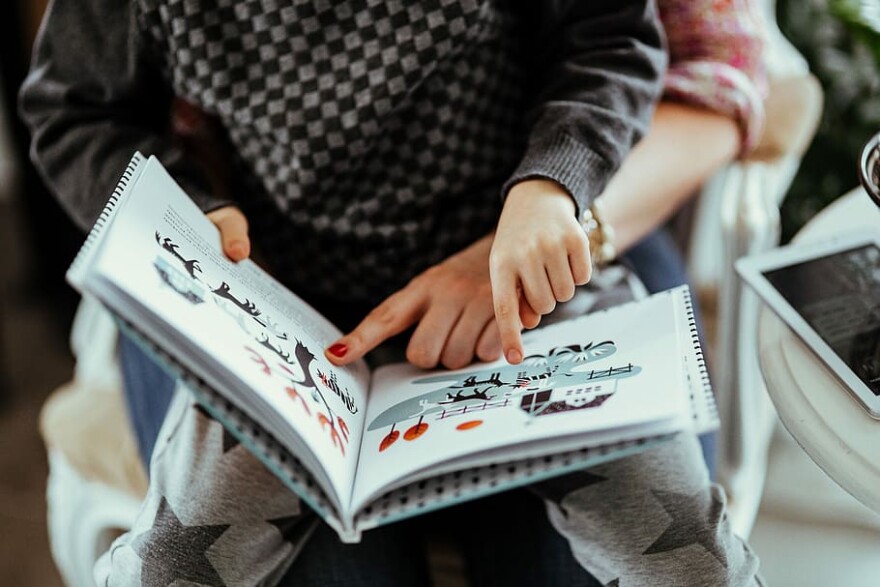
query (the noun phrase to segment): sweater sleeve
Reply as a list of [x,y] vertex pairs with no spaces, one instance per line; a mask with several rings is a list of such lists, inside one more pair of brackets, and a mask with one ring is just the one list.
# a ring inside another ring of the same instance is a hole
[[136,24],[133,3],[127,0],[56,0],[50,4],[40,30],[34,50],[30,72],[20,91],[19,104],[21,114],[32,133],[31,158],[47,184],[77,224],[87,230],[98,216],[134,151],[156,156],[202,209],[207,211],[227,203],[212,196],[206,180],[180,149],[174,146],[167,131],[170,94],[156,67],[149,65]]
[[545,3],[544,31],[539,35],[542,50],[535,63],[537,88],[535,106],[531,113],[528,145],[519,165],[505,184],[502,192],[505,196],[515,183],[532,178],[552,179],[563,186],[573,197],[580,213],[601,192],[632,146],[645,132],[656,100],[661,90],[661,77],[666,64],[663,33],[652,0],[558,0]]

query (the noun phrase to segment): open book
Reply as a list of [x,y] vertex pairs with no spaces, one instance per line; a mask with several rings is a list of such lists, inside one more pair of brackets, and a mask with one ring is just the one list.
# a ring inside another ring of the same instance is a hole
[[156,161],[136,154],[68,273],[68,281],[81,292],[95,296],[113,313],[122,327],[174,374],[183,379],[201,404],[347,541],[358,541],[361,531],[395,520],[629,455],[686,431],[702,432],[718,424],[696,332],[689,293],[685,287],[524,334],[526,358],[516,367],[503,362],[476,364],[461,370],[424,372],[404,363],[369,370],[363,361],[340,369],[323,357],[323,349],[342,335],[332,324],[249,260],[234,265],[223,256],[218,231]]

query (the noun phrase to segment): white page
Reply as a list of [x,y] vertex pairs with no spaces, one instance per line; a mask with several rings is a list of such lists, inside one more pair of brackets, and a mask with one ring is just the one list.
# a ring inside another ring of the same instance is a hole
[[670,432],[687,426],[690,417],[677,324],[682,318],[674,307],[681,297],[668,292],[644,300],[548,327],[523,336],[527,357],[521,365],[511,366],[502,360],[455,371],[427,373],[406,365],[391,365],[375,371],[353,505],[358,508],[397,480],[420,470],[478,451],[489,451],[508,444],[584,433],[622,431],[648,423],[652,433]]
[[313,452],[345,505],[352,487],[364,419],[368,373],[363,362],[349,368],[334,368],[323,356],[323,348],[342,333],[248,260],[236,265],[222,257],[218,232],[208,219],[178,187],[154,158],[149,160],[124,211],[114,221],[97,262],[98,274],[111,277],[117,287],[156,315],[161,315],[174,330],[235,375],[272,408],[267,419],[286,422]]

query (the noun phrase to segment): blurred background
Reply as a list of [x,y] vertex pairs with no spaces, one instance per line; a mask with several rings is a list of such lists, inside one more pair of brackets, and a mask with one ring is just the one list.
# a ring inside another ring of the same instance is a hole
[[[38,428],[38,413],[48,394],[71,378],[73,362],[67,343],[77,297],[63,281],[63,274],[83,239],[42,185],[27,159],[28,136],[15,113],[16,92],[26,73],[30,50],[45,0],[5,0],[0,21],[0,248],[0,404],[0,576],[4,584],[51,587],[62,583],[50,557],[46,527],[46,456]],[[863,143],[880,128],[880,6],[877,0],[779,0],[775,11],[782,32],[806,58],[824,93],[824,110],[818,133],[805,156],[782,207],[783,242],[829,202],[857,185],[856,160]],[[793,582],[787,569],[796,560],[818,579],[822,567],[841,554],[818,541],[812,552],[788,541],[797,530],[784,519],[769,529],[760,516],[752,540],[763,560],[770,585],[808,585]],[[849,539],[868,573],[863,585],[880,585],[880,532],[868,526]],[[851,585],[848,581],[816,584]],[[791,459],[804,459],[803,455],[792,454]]]
[[46,1],[9,1],[0,8],[0,187],[0,316],[0,573],[5,584],[50,587],[62,584],[49,553],[46,525],[46,455],[38,430],[38,412],[50,391],[71,377],[73,362],[66,341],[77,299],[62,277],[82,237],[54,202],[27,161],[28,135],[15,113],[16,92],[27,71],[30,49]]

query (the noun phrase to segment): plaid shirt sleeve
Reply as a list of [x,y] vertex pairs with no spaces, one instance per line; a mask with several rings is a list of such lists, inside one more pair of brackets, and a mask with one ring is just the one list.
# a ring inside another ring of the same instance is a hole
[[737,122],[741,135],[742,154],[748,153],[757,143],[763,127],[764,117],[763,101],[767,91],[767,83],[762,54],[764,43],[763,33],[754,0],[660,0],[658,5],[669,43],[670,65],[664,84],[664,99],[690,104],[727,115]]

